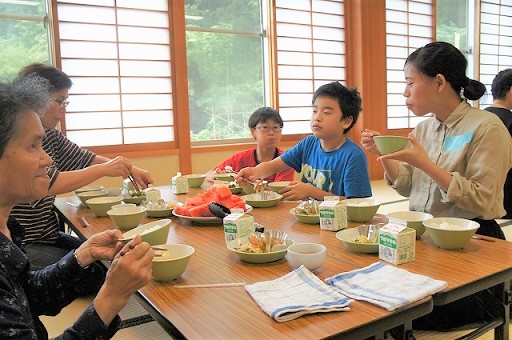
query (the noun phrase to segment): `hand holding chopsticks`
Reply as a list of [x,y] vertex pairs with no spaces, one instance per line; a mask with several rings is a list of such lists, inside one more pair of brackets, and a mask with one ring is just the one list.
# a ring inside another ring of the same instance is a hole
[[130,175],[132,174],[128,175],[128,178],[133,185],[135,190],[139,196],[142,194],[142,191],[138,184],[134,179],[132,175]]

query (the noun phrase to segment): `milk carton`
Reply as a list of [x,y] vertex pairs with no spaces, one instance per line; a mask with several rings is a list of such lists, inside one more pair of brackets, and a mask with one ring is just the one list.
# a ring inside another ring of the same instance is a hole
[[144,189],[144,193],[146,197],[146,201],[151,203],[155,203],[161,199],[161,194],[160,190],[157,189],[152,187],[151,183],[145,191]]
[[416,231],[403,225],[392,223],[388,223],[387,225],[383,226],[379,229],[379,258],[392,263],[396,265],[415,260],[415,253]]
[[223,222],[226,242],[227,243],[233,240],[247,235],[255,230],[254,217],[250,215],[246,214],[242,212],[234,212],[223,218]]
[[326,196],[323,202],[319,204],[320,229],[336,231],[347,228],[348,223],[347,220],[347,213],[346,202],[340,201],[338,196]]
[[188,184],[188,180],[186,177],[181,175],[181,172],[178,172],[176,176],[172,177],[171,182],[171,189],[172,193],[177,194],[181,194],[188,193],[188,188],[189,190]]

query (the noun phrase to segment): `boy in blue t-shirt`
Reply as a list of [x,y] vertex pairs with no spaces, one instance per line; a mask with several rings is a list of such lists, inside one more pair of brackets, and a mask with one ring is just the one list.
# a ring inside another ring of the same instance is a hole
[[255,167],[244,168],[239,172],[238,181],[242,182],[244,177],[253,180],[267,177],[272,174],[290,167],[301,174],[301,182],[292,182],[280,192],[286,200],[298,200],[310,197],[321,201],[325,196],[334,195],[343,196],[340,198],[368,197],[372,195],[367,167],[366,155],[360,147],[345,136],[355,124],[361,110],[361,98],[356,89],[347,88],[338,82],[332,82],[319,87],[313,95],[313,112],[310,123],[313,135],[303,139],[295,146],[271,161],[261,163]]

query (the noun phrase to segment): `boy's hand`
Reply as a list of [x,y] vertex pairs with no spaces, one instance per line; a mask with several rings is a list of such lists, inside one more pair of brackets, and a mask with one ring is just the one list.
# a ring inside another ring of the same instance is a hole
[[293,181],[295,182],[290,182],[290,184],[281,190],[280,193],[285,200],[299,200],[304,199],[310,197],[310,189],[312,188],[311,184],[307,183],[299,182]]
[[381,155],[377,148],[377,147],[373,139],[374,136],[378,136],[381,135],[380,132],[375,131],[367,129],[365,129],[362,133],[361,144],[363,148],[364,149],[375,154],[380,156]]
[[240,170],[235,178],[236,182],[236,183],[240,184],[246,182],[246,180],[253,182],[255,181],[259,178],[256,176],[256,172],[254,167],[247,167]]

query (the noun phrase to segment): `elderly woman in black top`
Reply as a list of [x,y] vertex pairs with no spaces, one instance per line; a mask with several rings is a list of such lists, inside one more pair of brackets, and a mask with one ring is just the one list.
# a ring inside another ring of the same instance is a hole
[[123,236],[119,230],[111,230],[95,235],[75,250],[71,251],[58,262],[39,271],[31,271],[27,257],[21,246],[24,230],[14,218],[9,217],[12,207],[16,204],[36,200],[48,194],[49,180],[47,169],[53,161],[41,148],[44,131],[36,112],[41,112],[49,102],[47,83],[40,78],[30,77],[8,84],[0,84],[0,174],[0,185],[2,191],[0,201],[0,338],[30,339],[47,338],[47,333],[38,315],[54,315],[81,293],[79,281],[90,274],[95,266],[88,266],[97,260],[113,260],[105,280],[93,302],[76,322],[59,337],[66,339],[85,338],[90,339],[112,337],[121,321],[117,314],[126,304],[133,293],[150,281],[153,251],[138,237],[125,246],[117,240]]

